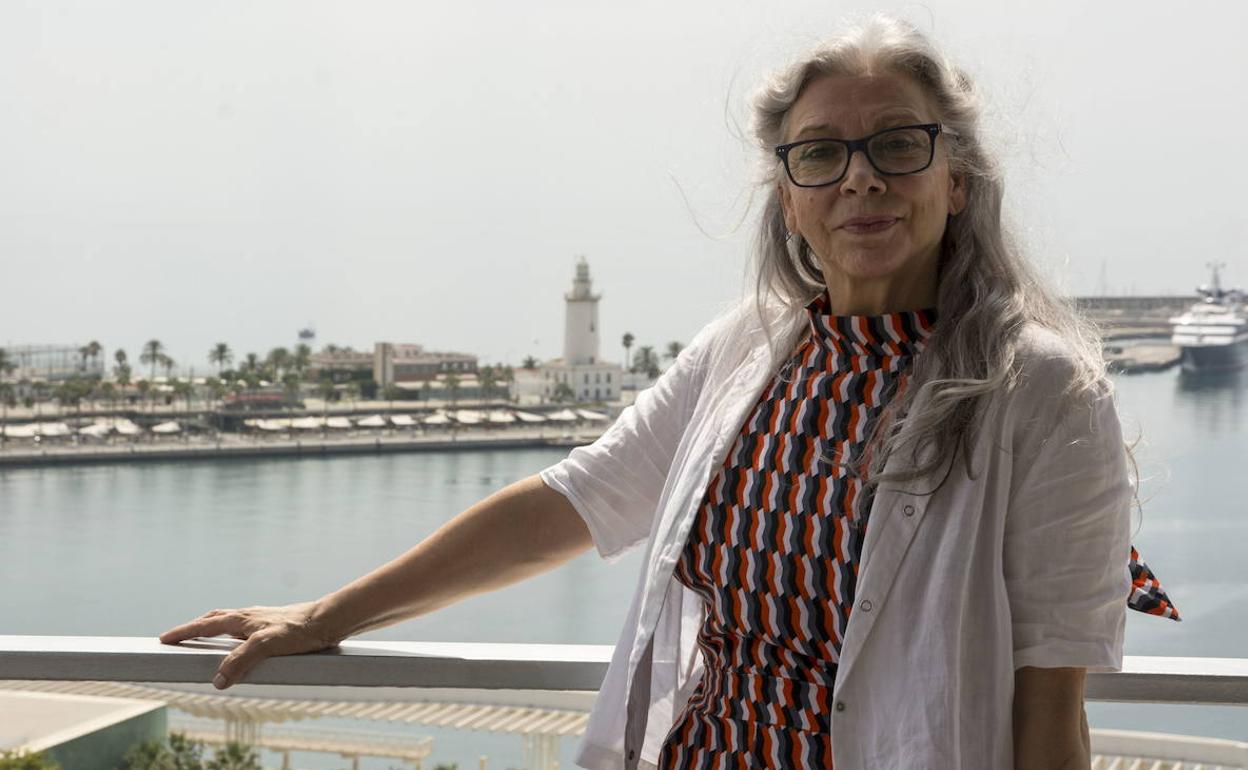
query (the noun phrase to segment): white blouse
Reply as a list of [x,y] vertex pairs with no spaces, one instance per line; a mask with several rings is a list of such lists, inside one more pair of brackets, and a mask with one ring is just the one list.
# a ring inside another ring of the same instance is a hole
[[[1121,671],[1127,597],[1132,587],[1128,564],[1130,483],[1121,431],[1111,395],[1062,397],[1073,368],[1056,334],[1031,325],[1020,335],[1020,385],[989,400],[972,448],[971,478],[959,453],[944,485],[930,495],[940,478],[881,484],[874,495],[857,584],[857,604],[847,626],[833,694],[830,741],[836,770],[996,770],[1012,766],[1012,709],[1014,670],[1020,667],[1085,667],[1091,671]],[[672,577],[695,511],[747,414],[808,323],[803,307],[765,310],[772,349],[750,299],[703,328],[667,371],[592,445],[573,449],[565,459],[541,471],[542,481],[565,496],[585,520],[599,554],[609,562],[645,541],[647,549],[630,608],[575,761],[590,770],[614,770],[657,762],[659,749],[702,672],[695,642],[703,611],[700,599]],[[906,467],[906,452],[895,452],[886,465],[889,471]],[[925,391],[918,391],[911,413],[921,410]]]

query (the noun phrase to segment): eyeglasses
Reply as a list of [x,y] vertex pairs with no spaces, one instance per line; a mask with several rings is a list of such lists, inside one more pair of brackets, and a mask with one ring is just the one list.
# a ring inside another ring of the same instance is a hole
[[821,187],[836,183],[846,175],[854,151],[862,151],[875,170],[884,175],[904,175],[917,173],[929,167],[934,157],[936,136],[943,133],[953,136],[958,135],[940,124],[933,123],[897,127],[883,130],[864,138],[852,140],[832,139],[813,139],[777,146],[774,151],[784,164],[787,174],[794,185],[801,187]]

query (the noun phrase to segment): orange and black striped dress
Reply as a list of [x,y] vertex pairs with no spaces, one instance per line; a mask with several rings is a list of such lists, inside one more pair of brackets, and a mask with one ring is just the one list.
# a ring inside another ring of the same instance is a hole
[[[658,769],[832,767],[829,718],[839,653],[851,611],[872,496],[870,488],[837,463],[857,457],[884,405],[904,385],[914,357],[921,352],[937,318],[934,308],[872,316],[829,314],[826,292],[808,305],[809,333],[764,390],[701,502],[674,577],[704,599],[707,611],[697,639],[704,660],[703,676],[661,747]],[[1178,619],[1177,613],[1133,547],[1130,556],[1135,585],[1128,601],[1134,609]]]

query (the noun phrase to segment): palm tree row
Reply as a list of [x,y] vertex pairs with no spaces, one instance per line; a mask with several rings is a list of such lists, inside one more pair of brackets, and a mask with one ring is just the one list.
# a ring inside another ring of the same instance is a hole
[[[631,359],[631,349],[636,338],[632,333],[625,333],[622,340],[622,344],[625,350],[625,369],[633,373],[646,373],[649,378],[656,378],[660,372],[660,359],[653,346],[642,346],[638,348],[636,360]],[[668,342],[666,354],[662,357],[669,361],[675,361],[683,348],[682,344],[676,341]]]

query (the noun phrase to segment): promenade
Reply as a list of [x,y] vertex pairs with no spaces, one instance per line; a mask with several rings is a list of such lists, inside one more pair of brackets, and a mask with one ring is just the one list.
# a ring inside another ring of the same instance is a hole
[[426,434],[394,431],[365,434],[286,437],[220,434],[214,437],[180,437],[147,441],[106,444],[50,444],[39,446],[11,442],[0,451],[0,468],[8,467],[127,462],[180,461],[207,459],[247,459],[265,457],[313,457],[431,451],[463,451],[552,447],[571,447],[592,443],[605,429],[597,426],[582,426],[566,429],[548,426],[540,428],[521,427],[485,430],[463,429]]

